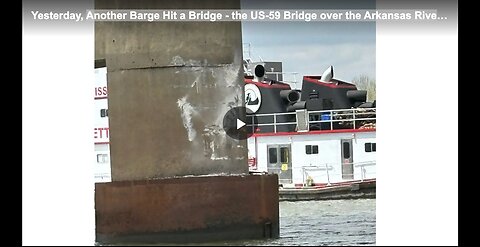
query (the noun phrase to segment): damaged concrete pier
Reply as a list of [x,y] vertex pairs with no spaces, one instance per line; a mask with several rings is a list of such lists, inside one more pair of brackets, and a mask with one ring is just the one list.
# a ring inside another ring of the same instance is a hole
[[[222,127],[223,116],[231,107],[244,106],[241,22],[118,22],[95,22],[95,58],[97,66],[101,64],[107,67],[108,101],[112,182],[95,184],[96,240],[100,243],[152,243],[185,242],[238,239],[279,237],[278,188],[278,179],[276,175],[248,175],[246,140],[235,140],[226,135]],[[155,1],[95,0],[95,9],[240,9],[240,0],[217,1],[207,0]]]

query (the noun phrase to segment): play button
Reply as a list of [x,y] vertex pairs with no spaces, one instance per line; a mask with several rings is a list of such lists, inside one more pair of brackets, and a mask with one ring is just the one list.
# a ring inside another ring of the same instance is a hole
[[252,116],[251,111],[244,107],[234,107],[228,111],[225,115],[223,119],[223,128],[228,136],[234,139],[239,140],[243,140],[249,138],[254,132],[254,128],[251,123],[257,123],[256,119],[253,114]]
[[237,119],[237,125],[236,123],[237,127],[237,130],[246,125],[245,124],[245,123],[239,119]]

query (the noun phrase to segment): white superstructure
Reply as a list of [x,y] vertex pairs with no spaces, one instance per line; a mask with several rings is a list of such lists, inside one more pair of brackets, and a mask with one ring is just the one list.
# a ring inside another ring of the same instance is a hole
[[95,171],[95,182],[111,182],[110,152],[109,145],[109,133],[108,110],[108,98],[107,77],[106,67],[104,67],[95,69],[95,85],[94,98],[95,102],[94,107],[94,127],[93,131],[94,153],[96,158]]
[[[375,108],[363,109],[350,109],[323,111],[307,111],[290,113],[302,116],[307,115],[309,120],[314,115],[329,113],[334,118],[330,119],[311,121],[306,120],[307,130],[288,132],[257,133],[248,139],[249,168],[250,172],[258,172],[277,173],[281,184],[285,186],[328,185],[356,181],[372,180],[376,178],[376,153]],[[335,128],[334,122],[359,122],[361,121],[369,121],[370,125],[358,126],[351,128]],[[326,124],[327,128],[323,130],[308,130],[308,126],[319,123]],[[285,125],[285,123],[272,123],[263,125]],[[289,123],[298,126],[298,121]],[[263,114],[273,116],[274,114]]]

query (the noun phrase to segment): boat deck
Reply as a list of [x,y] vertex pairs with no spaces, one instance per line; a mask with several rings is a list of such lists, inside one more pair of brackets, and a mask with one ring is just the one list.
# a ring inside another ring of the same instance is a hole
[[285,188],[279,188],[279,201],[296,201],[319,200],[351,199],[372,198],[376,198],[376,179],[372,180],[353,182],[333,185],[327,186],[311,186],[307,187]]

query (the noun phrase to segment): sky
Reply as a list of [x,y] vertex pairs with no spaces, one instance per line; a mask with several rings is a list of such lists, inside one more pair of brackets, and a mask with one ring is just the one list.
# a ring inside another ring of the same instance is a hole
[[[347,81],[351,81],[355,76],[366,75],[375,79],[376,37],[376,27],[375,22],[291,22],[287,21],[271,22],[242,22],[243,44],[250,43],[250,55],[254,61],[277,61],[283,62],[283,72],[298,72],[297,80],[304,75],[321,75],[331,64],[334,68],[334,78]],[[304,0],[294,1],[265,1],[241,0],[241,9],[375,9],[375,1],[336,1],[325,0],[321,1]]]

